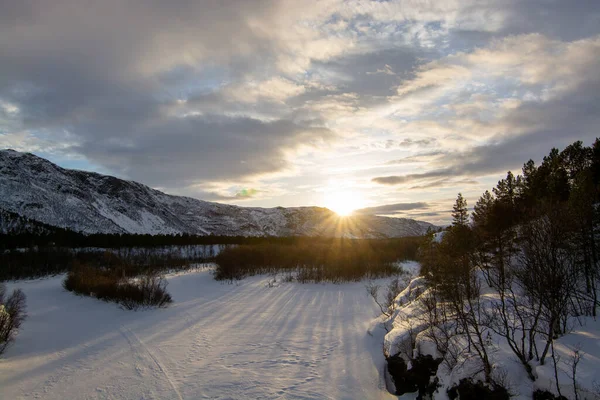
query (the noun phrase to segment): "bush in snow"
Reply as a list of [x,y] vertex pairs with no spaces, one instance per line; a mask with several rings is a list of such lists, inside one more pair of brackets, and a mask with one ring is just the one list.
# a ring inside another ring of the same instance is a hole
[[533,400],[567,400],[567,398],[563,396],[557,396],[550,392],[539,389],[537,389],[533,394]]
[[164,307],[172,301],[170,294],[166,291],[167,282],[161,277],[152,273],[147,273],[136,279],[126,277],[123,271],[103,269],[80,264],[75,264],[63,282],[64,289],[83,295],[95,297],[102,300],[115,302],[120,304],[127,309],[136,309],[140,307]]
[[14,290],[10,296],[7,296],[5,284],[0,284],[0,354],[2,354],[9,344],[13,341],[18,330],[26,316],[26,295],[20,290]]
[[435,359],[430,355],[425,356],[421,355],[411,360],[410,370],[407,364],[400,354],[387,358],[387,368],[396,388],[396,395],[401,395],[408,393],[418,392],[418,399],[422,399],[431,396],[438,387],[438,382],[437,378],[430,380],[436,375],[438,367],[443,359]]
[[469,378],[465,378],[460,381],[458,385],[451,388],[447,391],[448,397],[452,400],[458,399],[463,400],[478,400],[482,399],[493,400],[506,400],[510,399],[510,394],[507,389],[495,383],[485,384],[480,381],[475,382]]

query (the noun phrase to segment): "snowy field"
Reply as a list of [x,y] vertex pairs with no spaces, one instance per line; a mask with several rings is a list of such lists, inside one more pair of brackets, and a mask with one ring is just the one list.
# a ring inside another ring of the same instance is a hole
[[268,277],[249,278],[238,284],[223,284],[213,280],[209,270],[168,276],[168,289],[175,301],[166,309],[133,312],[121,310],[113,304],[76,296],[61,289],[61,277],[10,284],[8,288],[21,287],[28,297],[28,317],[15,342],[0,360],[0,399],[279,399],[368,399],[395,398],[386,391],[383,376],[384,361],[382,350],[383,330],[377,328],[372,336],[367,333],[378,313],[362,283],[336,285],[284,283],[276,287],[267,287]]

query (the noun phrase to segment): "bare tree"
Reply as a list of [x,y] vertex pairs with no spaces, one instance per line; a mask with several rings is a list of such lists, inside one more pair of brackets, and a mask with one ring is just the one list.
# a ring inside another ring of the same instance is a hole
[[579,400],[579,387],[577,383],[577,371],[578,365],[582,358],[583,357],[580,348],[575,348],[572,355],[571,360],[571,367],[573,387],[575,400]]
[[[395,299],[400,294],[403,289],[400,283],[400,279],[397,277],[391,280],[386,287],[383,296],[383,300],[380,299],[381,286],[372,282],[367,283],[365,286],[368,294],[379,308],[382,314],[389,318],[392,316],[397,306]],[[384,327],[389,331],[388,326]]]
[[541,310],[540,303],[533,303],[531,298],[515,292],[519,287],[511,268],[503,268],[502,270],[492,269],[488,275],[488,281],[490,285],[498,294],[498,300],[486,311],[488,314],[489,328],[505,339],[510,348],[524,367],[530,379],[534,382],[535,378],[530,361],[538,357],[535,339],[540,319]]
[[456,339],[458,335],[458,329],[456,320],[451,312],[448,302],[442,300],[437,289],[433,287],[419,297],[420,305],[424,312],[420,315],[421,321],[426,327],[424,331],[424,335],[435,344],[437,352],[442,356],[447,367],[450,371],[458,364],[463,350]]
[[573,301],[580,293],[578,272],[571,240],[564,216],[560,215],[561,209],[549,210],[547,214],[524,225],[522,237],[523,250],[521,258],[521,266],[518,272],[519,279],[531,303],[539,306],[539,319],[540,325],[538,331],[546,338],[546,343],[540,358],[540,364],[543,364],[554,339],[558,336],[565,333],[567,319],[572,310],[571,306]]
[[0,284],[0,354],[2,354],[7,347],[14,339],[19,328],[26,317],[26,296],[20,289],[14,290],[10,296],[7,296],[5,284]]
[[481,360],[485,381],[491,383],[492,373],[492,367],[487,346],[486,331],[489,324],[485,317],[484,306],[482,303],[481,290],[481,284],[475,273],[471,272],[463,284],[457,284],[450,298],[450,303],[457,322],[462,332],[466,337],[468,344],[468,351],[473,353]]

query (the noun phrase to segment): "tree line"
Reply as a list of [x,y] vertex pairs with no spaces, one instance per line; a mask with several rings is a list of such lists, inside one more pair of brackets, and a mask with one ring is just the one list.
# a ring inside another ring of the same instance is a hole
[[[329,236],[323,237],[289,236],[285,237],[277,236],[252,236],[198,235],[185,233],[173,234],[129,234],[125,233],[105,234],[86,234],[68,229],[52,226],[22,217],[18,217],[20,221],[27,221],[31,224],[35,224],[37,229],[28,229],[14,230],[0,234],[0,250],[7,250],[19,248],[48,247],[60,247],[77,248],[90,247],[109,248],[142,247],[180,246],[191,245],[225,245],[234,244],[238,245],[245,244],[251,245],[263,243],[286,244],[293,244],[315,239],[321,241],[327,241],[335,239]],[[0,210],[0,219],[9,214],[14,214]]]
[[[480,360],[485,383],[494,382],[494,370],[488,343],[491,332],[502,338],[520,362],[531,380],[535,380],[534,367],[553,360],[555,373],[558,378],[553,341],[571,330],[580,316],[596,316],[599,303],[597,292],[600,275],[599,253],[600,247],[600,143],[598,139],[588,148],[580,140],[560,151],[554,147],[538,166],[531,160],[525,163],[520,174],[509,173],[490,191],[483,192],[470,214],[465,198],[459,193],[452,211],[453,222],[441,237],[430,238],[421,249],[422,274],[428,279],[430,289],[423,300],[429,326],[428,334],[448,363],[459,362],[462,350],[455,339],[458,335],[466,341],[469,352]],[[482,296],[484,289],[494,296]],[[557,382],[557,392],[561,396],[561,389]]]
[[390,239],[306,238],[227,247],[216,256],[215,280],[233,280],[259,274],[284,274],[286,280],[296,280],[300,282],[335,282],[356,281],[366,278],[376,278],[389,276],[399,273],[396,262],[408,259],[415,259],[422,237],[410,237]]
[[66,272],[75,264],[83,264],[101,268],[118,266],[124,268],[133,275],[146,273],[150,271],[161,273],[174,270],[182,270],[191,268],[197,265],[213,261],[220,248],[228,245],[182,245],[180,246],[143,247],[97,248],[41,247],[40,248],[8,250],[0,253],[0,281],[17,279],[34,278],[58,274]]

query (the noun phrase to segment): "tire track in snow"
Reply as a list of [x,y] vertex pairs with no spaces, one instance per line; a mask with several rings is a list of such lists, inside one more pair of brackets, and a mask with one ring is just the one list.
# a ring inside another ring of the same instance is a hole
[[138,336],[132,331],[128,328],[123,325],[119,331],[127,341],[132,351],[135,353],[137,352],[134,342],[145,351],[155,364],[159,370],[166,379],[169,385],[173,390],[177,396],[178,400],[183,400],[183,398],[173,381],[168,372],[168,371],[153,353],[144,342],[140,340]]

